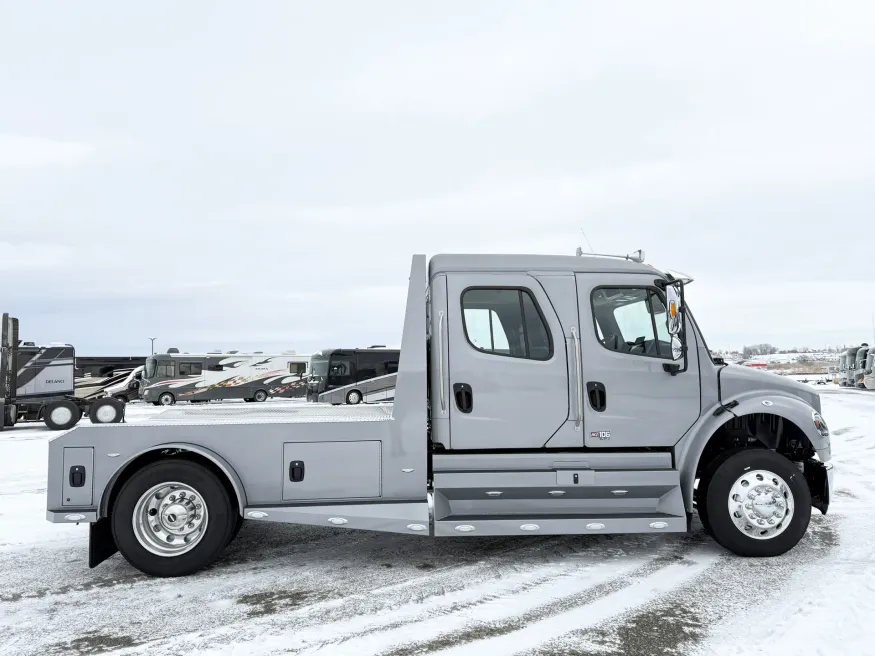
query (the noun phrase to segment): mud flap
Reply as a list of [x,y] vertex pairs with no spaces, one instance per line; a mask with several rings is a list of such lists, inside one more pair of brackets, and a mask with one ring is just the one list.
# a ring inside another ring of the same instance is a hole
[[823,515],[827,515],[827,511],[830,501],[830,494],[827,471],[824,463],[818,460],[810,459],[804,461],[804,477],[809,487],[812,501],[812,506],[820,511]]
[[89,524],[89,568],[94,568],[116,553],[118,549],[113,537],[109,518],[104,518]]

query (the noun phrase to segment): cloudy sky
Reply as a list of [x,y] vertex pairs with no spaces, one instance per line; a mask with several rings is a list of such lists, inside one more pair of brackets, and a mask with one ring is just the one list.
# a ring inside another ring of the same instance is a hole
[[572,254],[586,235],[596,252],[646,251],[648,262],[694,275],[687,297],[712,348],[768,341],[784,347],[872,341],[875,282],[875,15],[872,3],[526,2],[221,2],[81,3],[0,1],[0,308],[20,317],[25,339],[71,342],[81,355],[148,353],[150,336],[157,336],[156,349],[297,349],[400,342],[409,257],[416,252],[526,252]]

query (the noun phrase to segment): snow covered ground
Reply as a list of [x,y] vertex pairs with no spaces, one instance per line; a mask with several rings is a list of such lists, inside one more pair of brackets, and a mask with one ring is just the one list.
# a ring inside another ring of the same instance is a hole
[[[92,571],[87,568],[87,527],[50,524],[44,520],[47,440],[54,436],[41,425],[23,425],[0,433],[0,654],[316,654],[404,656],[425,653],[489,656],[494,654],[573,655],[687,654],[744,655],[872,654],[875,637],[875,393],[827,387],[822,390],[824,415],[832,429],[838,479],[829,515],[813,514],[809,534],[793,551],[781,558],[752,560],[734,557],[709,541],[696,522],[693,535],[434,539],[322,528],[247,523],[217,565],[191,578],[154,580],[141,575],[117,555]],[[128,421],[136,421],[158,410],[131,406]]]

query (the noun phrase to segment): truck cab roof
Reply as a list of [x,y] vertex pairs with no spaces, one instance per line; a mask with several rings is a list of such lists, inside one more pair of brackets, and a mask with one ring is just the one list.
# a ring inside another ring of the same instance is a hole
[[591,272],[612,273],[655,273],[664,278],[664,274],[652,266],[629,259],[594,255],[572,256],[550,255],[494,254],[443,254],[432,256],[429,266],[429,278],[441,273],[458,272],[536,271],[543,272],[574,272],[587,273]]

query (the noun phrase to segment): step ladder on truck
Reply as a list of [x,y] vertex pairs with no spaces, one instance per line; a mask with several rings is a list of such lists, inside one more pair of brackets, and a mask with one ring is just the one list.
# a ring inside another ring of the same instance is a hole
[[95,424],[118,423],[124,420],[124,404],[111,397],[77,396],[75,386],[75,349],[70,344],[54,344],[47,346],[38,346],[18,339],[18,319],[3,313],[0,332],[0,429],[9,428],[21,421],[43,421],[51,430],[65,430],[73,428],[84,414]]
[[50,441],[47,520],[90,524],[89,564],[93,567],[118,551],[137,569],[154,576],[188,575],[214,562],[245,521],[282,522],[427,536],[592,535],[611,533],[681,533],[691,530],[694,513],[717,543],[742,556],[774,556],[792,549],[807,531],[812,508],[827,512],[833,476],[828,428],[820,414],[820,396],[807,385],[713,358],[683,296],[690,278],[646,265],[640,252],[630,256],[456,255],[414,256],[411,267],[394,406],[290,406],[281,410],[203,412],[203,408],[179,408],[136,425],[80,426]]

